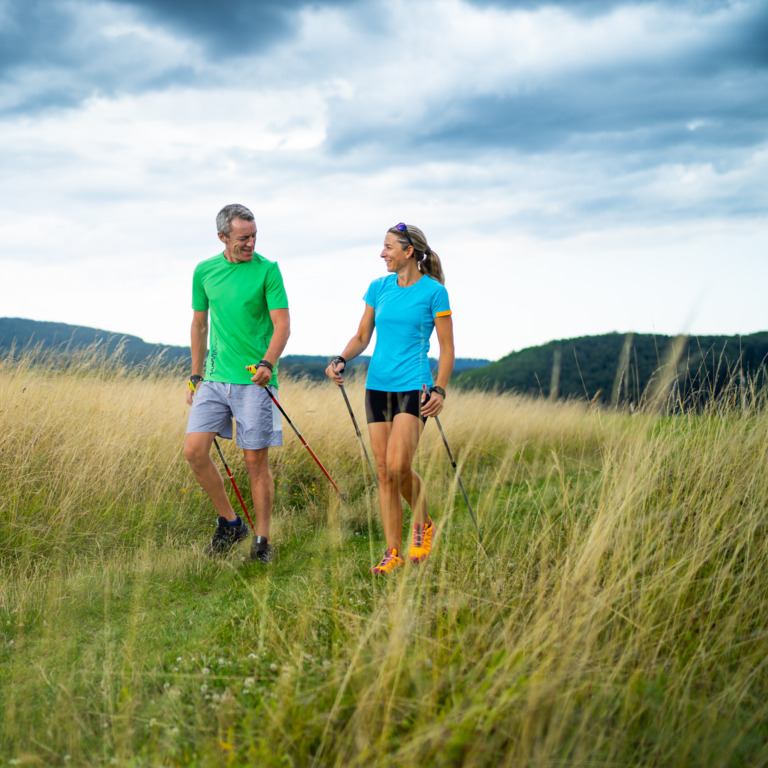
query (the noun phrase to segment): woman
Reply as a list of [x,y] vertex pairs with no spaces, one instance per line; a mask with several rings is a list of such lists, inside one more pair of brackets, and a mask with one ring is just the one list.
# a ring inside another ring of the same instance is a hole
[[[431,551],[434,524],[427,513],[427,504],[422,480],[411,467],[426,418],[438,416],[444,407],[445,393],[454,363],[454,347],[451,311],[439,257],[430,248],[422,231],[416,227],[401,223],[388,230],[381,255],[390,274],[372,281],[365,295],[365,310],[357,332],[340,355],[331,361],[325,372],[337,385],[343,384],[342,375],[347,363],[366,349],[376,328],[377,338],[367,377],[365,400],[370,440],[377,467],[380,507],[387,549],[381,561],[370,570],[377,574],[388,574],[405,564],[401,546],[403,518],[402,496],[408,503],[414,515],[413,535],[409,556],[412,563],[425,559]],[[429,340],[434,328],[440,348],[437,379],[433,386],[428,358]]]

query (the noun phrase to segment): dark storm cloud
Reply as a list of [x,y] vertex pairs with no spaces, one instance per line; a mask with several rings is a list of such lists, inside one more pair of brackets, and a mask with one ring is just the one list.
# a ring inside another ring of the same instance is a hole
[[[674,5],[675,13],[688,13],[697,23],[716,18],[679,51],[636,53],[629,63],[613,61],[575,63],[568,71],[545,74],[517,94],[507,90],[476,95],[471,85],[473,71],[449,94],[434,92],[426,120],[381,120],[374,105],[368,115],[358,102],[330,101],[327,149],[337,157],[359,150],[431,152],[435,157],[501,148],[525,154],[564,151],[615,155],[625,168],[668,161],[671,156],[688,163],[705,160],[719,147],[746,148],[763,141],[768,129],[768,2],[734,5],[723,0],[683,0]],[[0,74],[5,82],[0,112],[26,112],[76,104],[94,94],[131,93],[193,83],[204,87],[220,71],[214,67],[229,57],[267,57],[282,43],[287,43],[298,28],[300,9],[317,6],[309,0],[226,0],[217,4],[202,0],[116,0],[96,7],[118,9],[127,19],[136,19],[174,41],[190,42],[193,52],[165,58],[142,37],[129,35],[117,43],[105,38],[97,23],[88,28],[88,5],[35,0],[11,0],[0,28]],[[623,4],[609,0],[562,0],[555,6],[569,13],[603,16]],[[471,0],[471,5],[509,9],[533,9],[554,4],[527,0]],[[302,86],[331,77],[354,77],[354,62],[350,71],[323,70],[321,61],[318,68],[304,71]],[[326,0],[321,6],[353,7],[363,14],[364,0]],[[662,8],[658,3],[634,2],[633,6],[646,5]],[[286,89],[296,85],[286,73]],[[368,34],[378,33],[370,19]]]
[[[720,59],[727,63],[760,69],[768,73],[768,2],[755,3],[731,23],[724,26],[718,39],[707,52],[716,60]],[[764,94],[768,94],[768,89],[764,89]]]
[[[29,112],[76,105],[93,94],[133,93],[176,84],[201,83],[210,64],[250,55],[268,56],[270,51],[293,35],[299,22],[298,10],[318,5],[311,0],[225,0],[215,3],[208,0],[116,0],[94,7],[85,2],[73,3],[56,0],[8,0],[4,7],[0,1],[0,77],[5,83],[0,100],[0,114]],[[88,18],[105,9],[121,12],[180,43],[189,43],[193,50],[186,61],[157,61],[156,52],[140,35],[127,36],[118,43],[105,36]],[[355,5],[358,0],[324,0],[322,6],[339,7]]]
[[735,86],[732,82],[678,82],[674,78],[661,86],[655,77],[627,77],[610,85],[593,81],[560,84],[556,87],[508,98],[487,96],[463,101],[460,113],[451,115],[437,128],[434,124],[414,139],[440,144],[455,143],[476,146],[506,146],[529,154],[560,149],[631,153],[652,152],[658,156],[672,151],[690,160],[723,147],[750,147],[763,142],[768,131],[768,101],[754,100],[755,87],[745,82]]
[[[296,10],[306,4],[304,0],[275,0],[263,2],[185,2],[174,0],[118,0],[94,8],[86,3],[69,3],[46,0],[11,0],[0,12],[0,77],[4,82],[0,113],[27,112],[75,105],[94,94],[130,93],[175,84],[187,84],[194,77],[199,81],[208,63],[256,52],[264,54],[291,35],[297,21]],[[106,9],[122,13],[127,20],[135,20],[179,43],[190,43],[193,51],[186,62],[162,60],[162,51],[138,34],[127,33],[117,42],[97,26],[105,17],[94,15]]]
[[2,9],[3,21],[0,28],[0,114],[29,113],[76,105],[94,94],[112,94],[118,92],[133,92],[151,87],[162,77],[164,81],[182,82],[190,77],[190,66],[168,62],[160,66],[154,66],[142,40],[129,36],[119,41],[111,39],[90,22],[89,6],[36,0],[13,0]]
[[0,73],[26,62],[34,62],[38,64],[50,63],[64,65],[72,63],[68,56],[63,55],[61,49],[61,40],[69,38],[74,28],[74,19],[70,13],[49,3],[36,0],[14,0],[0,10],[2,22],[0,25]]
[[[768,127],[768,4],[759,4],[720,22],[679,52],[672,51],[659,58],[657,53],[637,51],[629,61],[586,62],[541,80],[535,87],[508,94],[495,93],[459,98],[460,92],[471,92],[471,71],[450,102],[428,110],[429,119],[398,124],[397,139],[401,149],[410,146],[421,152],[433,148],[438,152],[507,148],[523,154],[559,151],[615,154],[625,166],[667,162],[673,157],[680,162],[702,162],[723,148],[750,148],[765,141]],[[348,105],[340,105],[332,123],[328,138],[335,151],[344,152],[361,145],[370,147],[390,141],[392,125],[352,120]]]
[[212,2],[204,0],[115,0],[116,4],[138,9],[149,19],[182,35],[204,42],[206,49],[220,57],[251,52],[256,49],[273,45],[289,35],[294,24],[296,10],[305,4],[304,0],[261,0],[257,3],[245,0]]
[[[487,7],[497,8],[509,11],[518,10],[530,11],[545,8],[557,7],[579,15],[590,16],[602,16],[618,7],[624,7],[628,5],[639,6],[648,6],[659,5],[658,0],[633,0],[630,4],[624,0],[558,0],[554,2],[546,0],[466,0],[471,5],[482,8]],[[733,0],[675,0],[674,6],[679,9],[683,9],[698,12],[707,13],[722,9],[726,9],[733,5]]]
[[[221,0],[214,2],[207,0],[114,0],[120,4],[139,9],[162,24],[205,42],[210,51],[220,57],[262,50],[278,42],[291,34],[295,28],[297,11],[305,7],[319,5],[311,0]],[[324,0],[322,6],[338,6],[353,5],[361,0]]]

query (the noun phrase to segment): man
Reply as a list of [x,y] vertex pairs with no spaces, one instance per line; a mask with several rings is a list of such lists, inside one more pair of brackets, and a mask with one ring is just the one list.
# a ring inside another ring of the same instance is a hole
[[[243,450],[252,490],[256,535],[251,546],[251,558],[269,563],[273,552],[269,542],[274,485],[268,461],[268,447],[282,445],[282,419],[265,388],[268,384],[276,388],[278,362],[290,334],[290,321],[287,297],[278,265],[255,253],[256,227],[253,212],[241,205],[226,205],[216,217],[218,236],[224,246],[223,252],[198,264],[193,275],[191,342],[192,372],[186,394],[187,403],[191,406],[184,448],[185,455],[197,480],[208,495],[219,515],[216,530],[209,549],[211,555],[227,553],[237,542],[249,536],[248,526],[233,510],[222,477],[212,459],[210,452],[215,436],[232,439],[232,418],[236,423],[236,441]],[[255,364],[256,372],[252,376],[245,368]],[[208,344],[210,314],[210,340]]]

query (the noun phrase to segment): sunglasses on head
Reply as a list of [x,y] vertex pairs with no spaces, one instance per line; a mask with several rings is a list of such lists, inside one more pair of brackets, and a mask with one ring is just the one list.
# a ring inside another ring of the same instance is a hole
[[414,252],[416,250],[413,242],[409,234],[406,223],[400,222],[393,228],[397,230],[404,233],[411,247],[414,248]]

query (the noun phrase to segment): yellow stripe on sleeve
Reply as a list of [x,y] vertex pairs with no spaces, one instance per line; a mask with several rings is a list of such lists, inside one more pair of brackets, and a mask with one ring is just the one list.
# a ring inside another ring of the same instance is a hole
[[449,310],[448,311],[438,312],[435,317],[440,317],[449,316],[453,313]]

